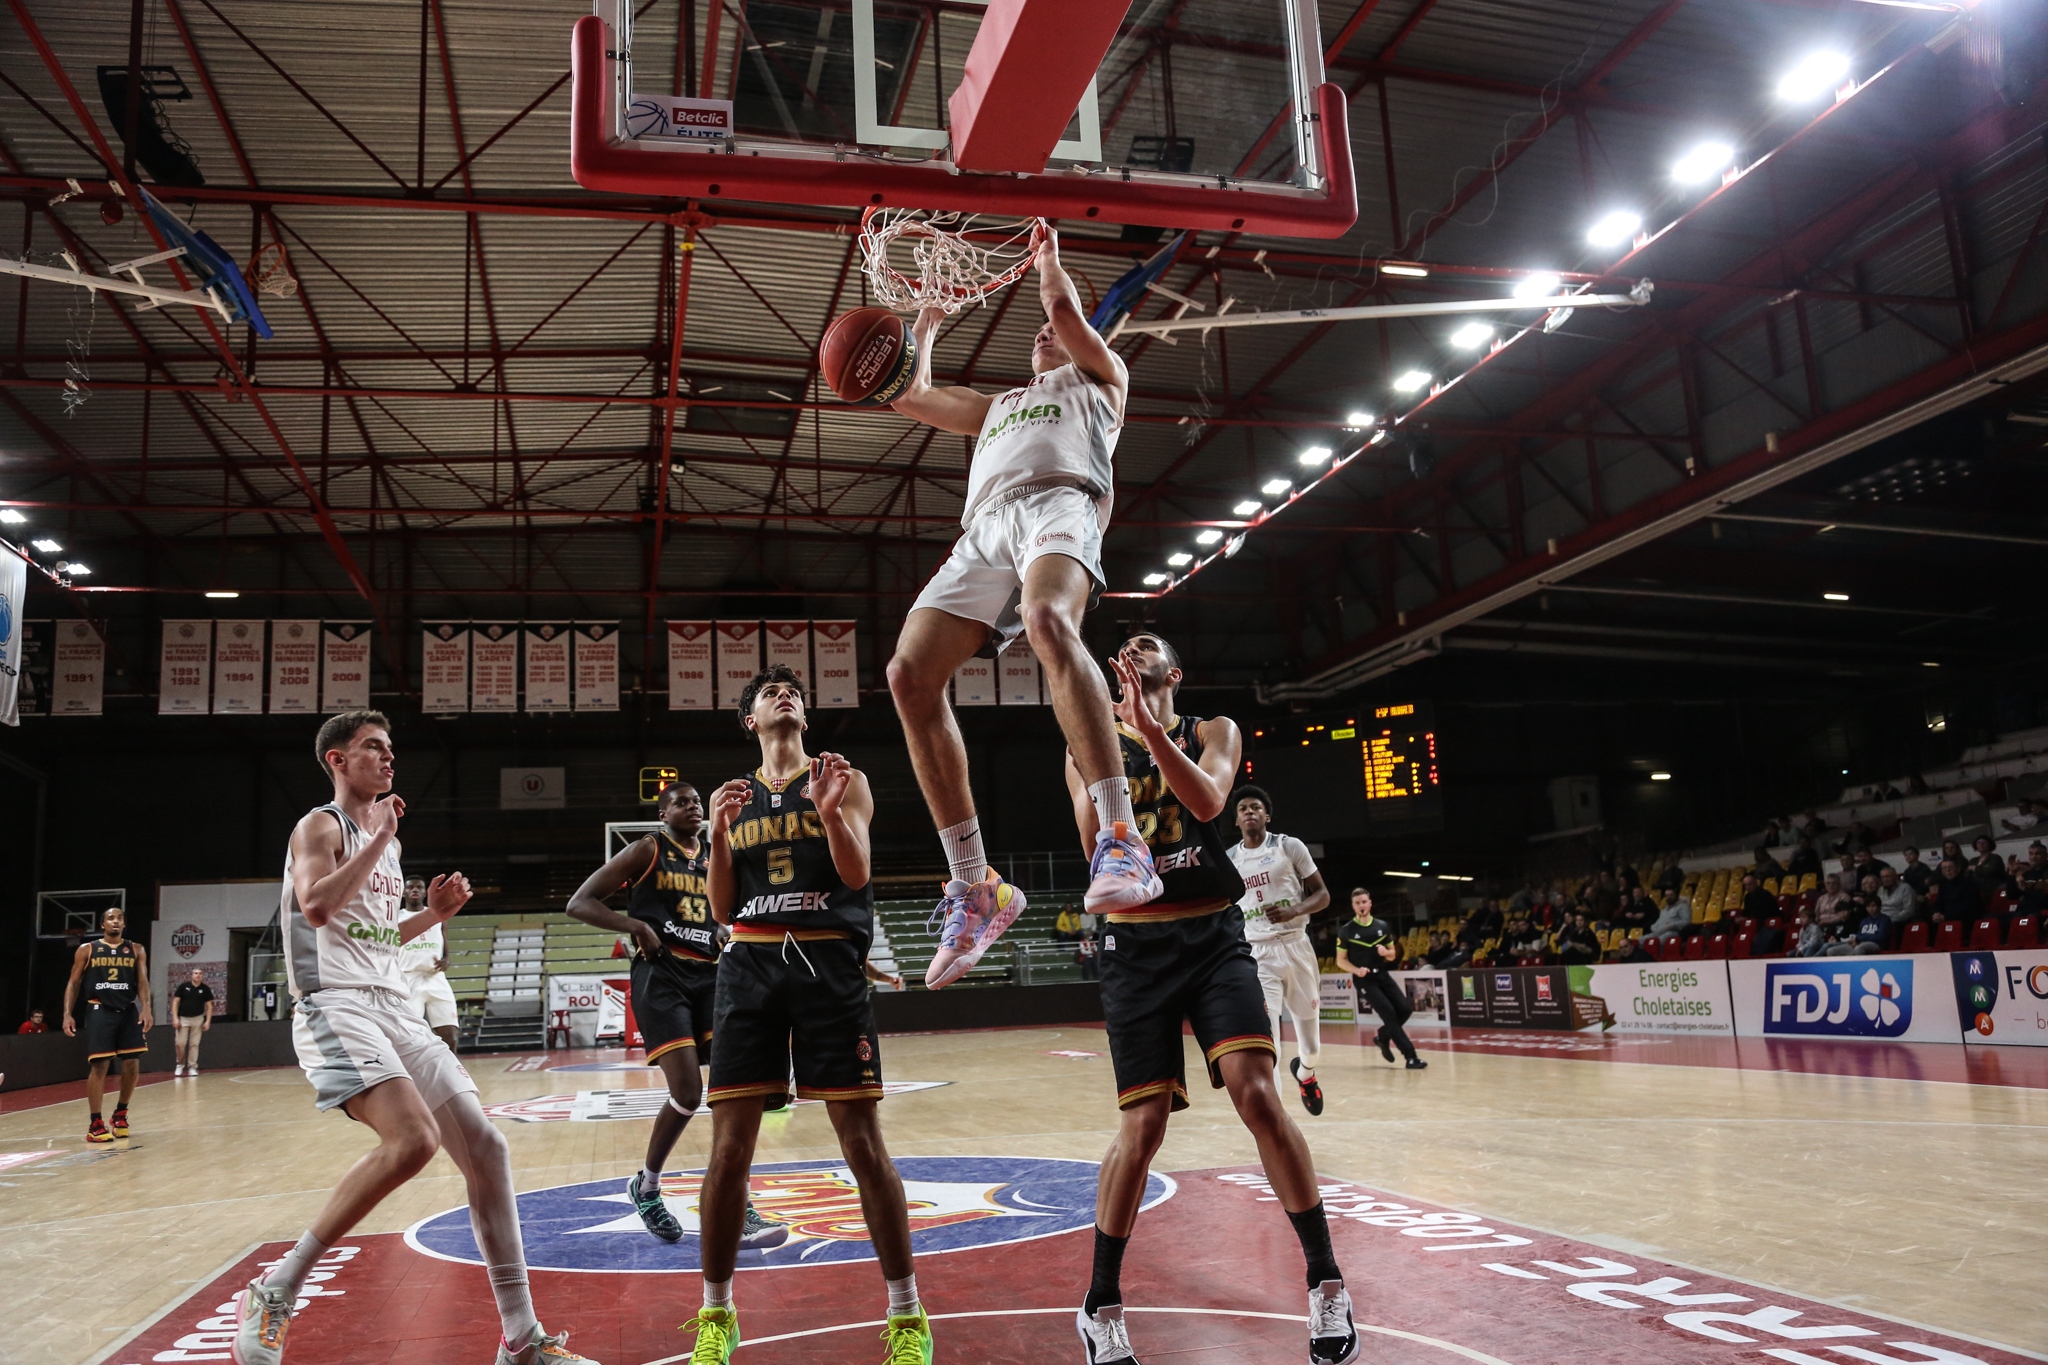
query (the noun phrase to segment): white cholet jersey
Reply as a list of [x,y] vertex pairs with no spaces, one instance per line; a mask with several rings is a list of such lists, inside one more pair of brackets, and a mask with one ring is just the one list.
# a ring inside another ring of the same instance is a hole
[[[444,940],[442,924],[433,924],[414,938],[405,942],[400,949],[400,970],[408,977],[426,977],[438,974],[437,964],[444,954]],[[407,912],[401,911],[401,918]]]
[[979,512],[1027,491],[1060,486],[1079,488],[1096,502],[1099,525],[1106,527],[1114,489],[1113,452],[1123,422],[1107,391],[1069,363],[1034,377],[1024,385],[993,398],[973,451],[962,527],[970,526]]
[[[400,927],[404,881],[395,841],[387,846],[357,894],[319,927],[309,923],[297,904],[291,855],[288,849],[282,888],[280,915],[289,989],[295,999],[326,988],[384,988],[402,993],[407,989],[400,973]],[[369,837],[337,806],[332,803],[316,808],[314,814],[328,813],[340,824],[343,860],[352,857]]]
[[1270,942],[1305,936],[1306,918],[1275,924],[1266,915],[1267,908],[1296,904],[1304,897],[1304,882],[1318,870],[1304,843],[1284,834],[1269,832],[1256,849],[1239,842],[1228,850],[1228,855],[1245,883],[1246,893],[1238,902],[1244,917],[1246,938],[1254,942]]

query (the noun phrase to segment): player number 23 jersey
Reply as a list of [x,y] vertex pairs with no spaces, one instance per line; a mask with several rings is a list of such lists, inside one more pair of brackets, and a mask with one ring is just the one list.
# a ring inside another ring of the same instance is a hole
[[[287,854],[281,898],[281,924],[285,943],[288,986],[294,999],[322,989],[379,987],[404,992],[400,971],[400,926],[404,880],[395,842],[387,846],[358,893],[323,924],[315,926],[306,919],[296,901],[291,854]],[[315,809],[336,819],[342,832],[342,859],[351,858],[369,837],[337,806],[330,804]]]

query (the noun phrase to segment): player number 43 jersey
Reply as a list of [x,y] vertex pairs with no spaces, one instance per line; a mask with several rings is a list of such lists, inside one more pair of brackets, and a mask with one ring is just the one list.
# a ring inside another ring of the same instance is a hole
[[1256,849],[1241,842],[1229,848],[1229,857],[1243,879],[1247,891],[1238,903],[1244,915],[1246,938],[1255,941],[1273,941],[1305,935],[1306,919],[1296,919],[1276,924],[1267,918],[1267,910],[1296,904],[1303,898],[1305,882],[1318,871],[1305,845],[1290,836],[1269,832]]

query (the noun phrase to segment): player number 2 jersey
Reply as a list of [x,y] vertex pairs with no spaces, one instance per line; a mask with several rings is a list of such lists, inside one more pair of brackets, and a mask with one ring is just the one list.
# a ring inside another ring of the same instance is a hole
[[[400,992],[406,989],[400,974],[400,926],[404,882],[396,842],[387,845],[357,894],[323,924],[316,927],[305,918],[296,901],[291,854],[288,849],[281,896],[281,924],[286,950],[287,983],[294,999],[327,988],[384,988]],[[329,814],[341,827],[344,861],[362,847],[368,837],[337,805],[318,806],[314,814]]]
[[1106,525],[1114,483],[1112,459],[1121,421],[1106,390],[1069,364],[1036,376],[1021,387],[1004,392],[991,401],[970,462],[968,490],[961,525],[969,527],[984,506],[995,504],[1016,490],[1063,485],[1079,488],[1096,501],[1099,524]]
[[834,865],[821,817],[808,796],[808,770],[778,787],[757,771],[750,776],[751,795],[728,830],[739,901],[732,923],[736,939],[758,929],[786,932],[823,931],[852,938],[864,956],[872,937],[872,883],[857,890],[845,886]]
[[120,944],[110,944],[102,938],[92,941],[83,982],[86,998],[104,1007],[117,1008],[133,1005],[139,1002],[140,958],[135,942],[124,939]]
[[1305,881],[1318,871],[1305,845],[1290,836],[1269,832],[1256,850],[1242,843],[1230,847],[1229,857],[1243,879],[1246,891],[1238,903],[1244,915],[1246,939],[1257,941],[1275,941],[1305,937],[1307,918],[1295,919],[1276,924],[1267,918],[1267,908],[1296,904],[1303,900]]

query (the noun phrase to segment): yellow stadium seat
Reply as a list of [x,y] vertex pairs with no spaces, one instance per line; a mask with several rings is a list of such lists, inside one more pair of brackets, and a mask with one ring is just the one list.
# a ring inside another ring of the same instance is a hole
[[1802,875],[1799,880],[1798,892],[1802,894],[1807,891],[1816,890],[1818,886],[1818,878],[1816,873],[1809,872]]

